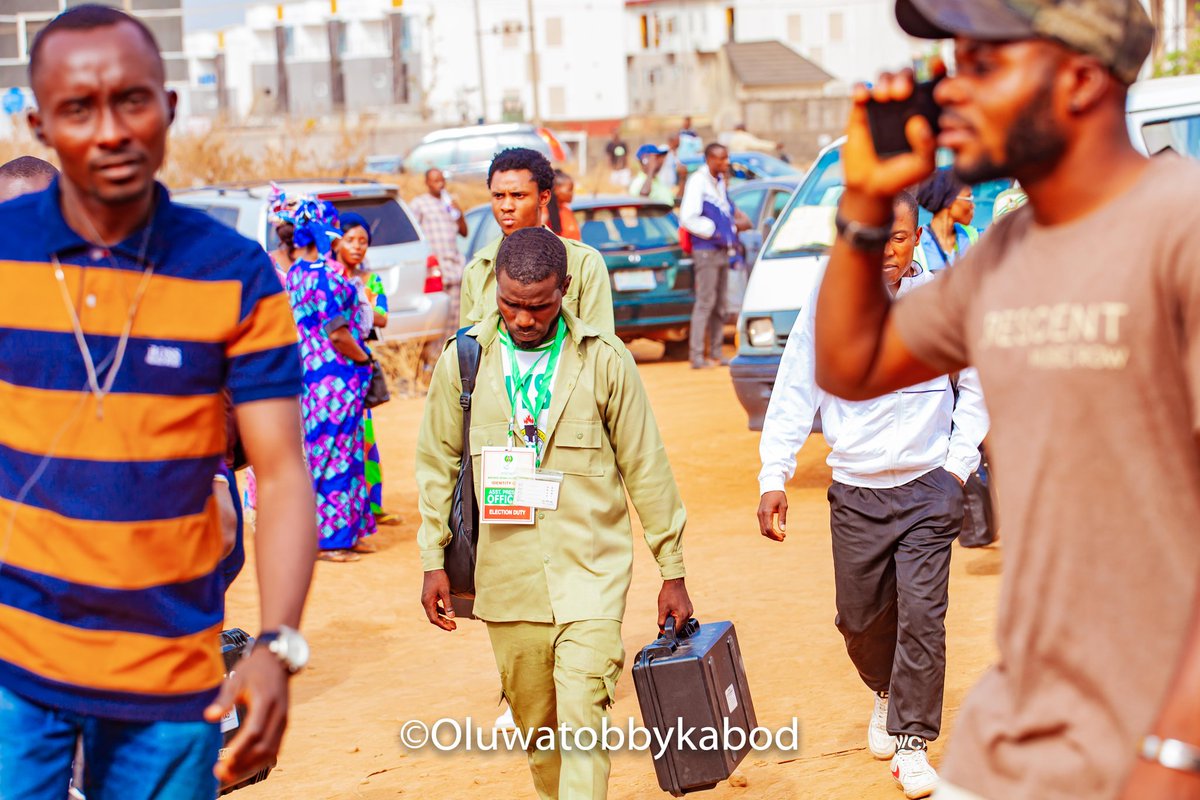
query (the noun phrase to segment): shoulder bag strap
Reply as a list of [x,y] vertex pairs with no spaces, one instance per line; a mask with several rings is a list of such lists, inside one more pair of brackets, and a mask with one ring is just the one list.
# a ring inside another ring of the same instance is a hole
[[462,453],[460,470],[464,477],[465,486],[462,494],[463,516],[463,524],[470,534],[474,534],[475,521],[473,467],[470,449],[471,405],[473,392],[480,362],[481,348],[477,340],[467,334],[469,327],[464,327],[456,333],[456,345],[462,389],[460,397],[460,405],[462,409]]

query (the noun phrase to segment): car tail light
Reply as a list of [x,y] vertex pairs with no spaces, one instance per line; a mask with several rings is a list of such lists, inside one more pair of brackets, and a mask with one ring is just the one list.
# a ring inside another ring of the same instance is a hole
[[427,259],[427,273],[424,290],[425,293],[435,293],[444,291],[444,285],[438,259],[436,255],[430,254]]

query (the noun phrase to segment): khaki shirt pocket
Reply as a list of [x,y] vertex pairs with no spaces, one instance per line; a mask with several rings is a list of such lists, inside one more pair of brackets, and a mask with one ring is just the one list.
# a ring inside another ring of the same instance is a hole
[[476,465],[484,447],[507,447],[509,443],[508,434],[510,425],[506,422],[485,424],[477,426],[473,425],[471,429],[471,440],[470,453],[476,460]]
[[580,420],[560,419],[553,434],[552,449],[545,467],[573,475],[594,477],[603,475],[602,458],[603,428],[598,420]]

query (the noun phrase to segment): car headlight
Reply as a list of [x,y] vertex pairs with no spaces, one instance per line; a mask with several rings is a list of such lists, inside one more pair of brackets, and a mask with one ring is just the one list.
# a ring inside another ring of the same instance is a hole
[[751,346],[758,347],[771,347],[775,342],[776,336],[773,321],[769,318],[756,318],[748,321],[747,330],[747,337]]

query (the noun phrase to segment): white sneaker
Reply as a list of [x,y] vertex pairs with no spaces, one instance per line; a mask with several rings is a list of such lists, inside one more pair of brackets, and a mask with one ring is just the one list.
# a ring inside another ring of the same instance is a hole
[[516,730],[516,725],[512,713],[511,707],[508,707],[503,714],[498,717],[494,724],[494,728],[500,730]]
[[928,761],[926,742],[918,737],[906,736],[891,761],[891,773],[896,784],[904,791],[905,797],[911,800],[929,797],[939,783],[938,775]]
[[887,732],[888,702],[888,692],[874,693],[874,707],[870,719],[868,729],[868,748],[873,757],[879,760],[888,760],[895,754],[896,750],[895,738]]

